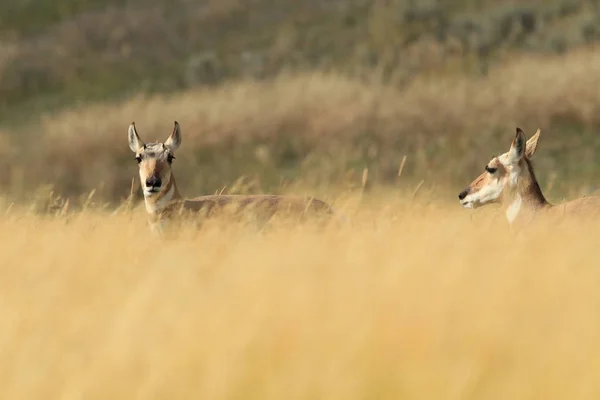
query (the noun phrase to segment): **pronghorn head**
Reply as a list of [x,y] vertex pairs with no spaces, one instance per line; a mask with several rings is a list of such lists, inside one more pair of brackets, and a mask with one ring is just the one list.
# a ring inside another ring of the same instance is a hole
[[516,128],[516,135],[508,152],[492,158],[485,167],[485,171],[479,176],[464,190],[458,195],[461,205],[466,208],[476,208],[488,204],[501,202],[504,194],[517,186],[518,179],[527,168],[526,162],[533,156],[536,150],[538,141],[541,131],[538,129],[535,135],[527,141],[524,133],[520,128]]
[[168,190],[172,179],[171,164],[175,158],[174,153],[181,144],[181,130],[177,121],[175,121],[173,131],[165,142],[145,143],[141,140],[137,132],[134,121],[129,127],[128,134],[129,148],[136,154],[135,158],[139,166],[140,181],[143,191],[144,196],[147,198],[157,197],[161,192]]

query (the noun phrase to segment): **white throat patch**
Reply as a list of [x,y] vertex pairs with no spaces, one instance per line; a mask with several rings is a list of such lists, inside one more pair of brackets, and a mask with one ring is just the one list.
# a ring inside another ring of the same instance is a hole
[[514,222],[518,215],[521,209],[522,205],[522,199],[521,195],[517,193],[511,204],[509,206],[506,211],[506,216],[510,225]]

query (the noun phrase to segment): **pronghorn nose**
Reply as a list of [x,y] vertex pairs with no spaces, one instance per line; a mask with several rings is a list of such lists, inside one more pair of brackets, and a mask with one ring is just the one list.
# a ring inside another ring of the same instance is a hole
[[150,177],[146,179],[146,186],[149,187],[160,187],[162,183],[161,179],[159,178],[154,177]]
[[467,195],[468,193],[468,189],[466,189],[461,192],[460,192],[458,196],[459,200],[463,200]]

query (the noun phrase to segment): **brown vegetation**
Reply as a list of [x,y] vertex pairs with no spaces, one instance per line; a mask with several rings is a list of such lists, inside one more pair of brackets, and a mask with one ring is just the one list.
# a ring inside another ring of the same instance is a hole
[[[600,54],[595,47],[570,49],[598,38],[596,1],[426,2],[351,0],[278,1],[178,0],[158,5],[149,0],[42,0],[0,4],[0,171],[1,313],[0,348],[4,361],[0,377],[0,398],[49,398],[354,399],[511,398],[551,399],[598,398],[600,387],[595,376],[600,360],[596,342],[600,332],[597,241],[600,220],[566,221],[549,227],[546,221],[516,234],[493,205],[473,211],[461,209],[457,196],[493,155],[506,151],[518,125],[530,136],[540,127],[542,134],[534,161],[542,189],[551,202],[595,191],[600,173]],[[286,193],[321,197],[353,220],[351,225],[314,226],[313,221],[277,220],[263,231],[222,219],[204,221],[199,231],[189,222],[159,238],[150,234],[140,196],[137,165],[127,143],[127,127],[133,120],[146,140],[166,140],[175,119],[181,123],[184,139],[172,167],[184,197],[216,193]],[[549,49],[562,55],[523,54],[516,51]]]
[[599,12],[596,0],[445,1],[373,0],[198,0],[39,0],[32,1],[4,1],[0,8],[0,119],[13,121],[50,108],[54,110],[77,102],[117,97],[138,91],[151,92],[176,91],[202,84],[212,85],[243,77],[269,78],[285,70],[329,69],[358,75],[376,69],[389,84],[400,85],[424,72],[467,72],[479,75],[514,51],[542,53],[562,53],[587,43],[593,43],[600,37]]
[[[400,162],[407,155],[403,173],[407,186],[423,180],[428,184],[452,186],[449,196],[469,182],[493,154],[504,151],[517,125],[530,135],[540,128],[543,132],[535,162],[543,189],[552,189],[549,199],[557,201],[570,190],[593,191],[596,186],[600,145],[598,134],[600,58],[594,48],[554,57],[522,57],[492,70],[486,78],[453,77],[417,80],[409,88],[397,90],[375,81],[362,81],[331,73],[285,74],[264,82],[240,81],[219,87],[151,97],[141,96],[118,103],[89,105],[43,116],[39,124],[31,124],[19,134],[6,131],[3,137],[2,156],[8,166],[0,175],[0,184],[9,195],[29,194],[41,184],[53,185],[56,193],[72,198],[96,190],[96,199],[113,202],[128,196],[132,178],[137,177],[137,167],[127,146],[127,126],[134,119],[142,135],[150,140],[165,140],[176,118],[183,126],[183,144],[178,152],[174,169],[184,197],[236,189],[252,193],[285,190],[299,178],[315,196],[361,186],[361,175],[367,167],[369,183],[395,183]],[[232,187],[240,176],[246,176],[242,189]]]
[[41,218],[15,208],[0,217],[0,239],[3,244],[0,285],[3,322],[0,344],[4,362],[0,379],[0,393],[2,398],[170,399],[174,398],[247,399],[317,398],[332,399],[408,399],[505,398],[554,399],[597,398],[600,390],[596,374],[600,359],[596,338],[600,332],[597,251],[598,221],[535,229],[520,239],[508,232],[506,221],[484,211],[473,221],[468,212],[427,197],[414,204],[410,198],[382,193],[356,215],[354,228],[316,230],[309,224],[260,234],[216,221],[199,232],[185,228],[175,240],[159,241],[149,234],[143,214],[125,212],[112,216],[93,209],[59,218]]

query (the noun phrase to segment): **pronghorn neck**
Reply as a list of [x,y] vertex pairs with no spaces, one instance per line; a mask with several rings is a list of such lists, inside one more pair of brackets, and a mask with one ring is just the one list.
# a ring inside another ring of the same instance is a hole
[[157,215],[161,213],[172,201],[179,200],[182,198],[178,190],[174,176],[172,172],[168,183],[161,192],[153,196],[145,196],[145,203],[146,209],[149,214]]
[[512,186],[503,202],[505,207],[506,217],[511,224],[520,217],[526,214],[534,213],[550,205],[544,196],[537,180],[530,160],[525,158],[515,167],[520,169],[514,172],[519,174],[515,181],[511,182]]

